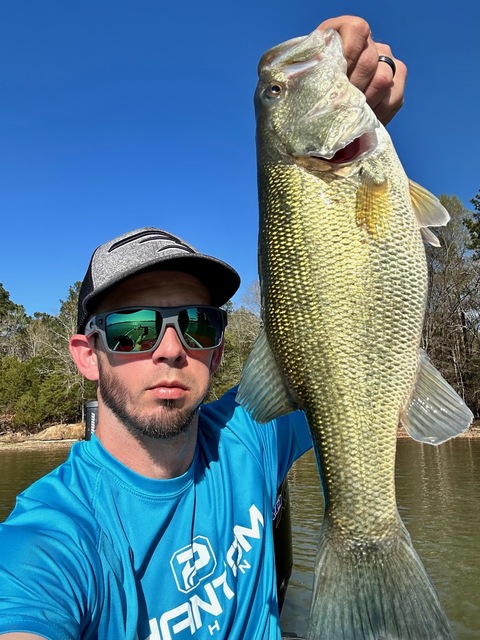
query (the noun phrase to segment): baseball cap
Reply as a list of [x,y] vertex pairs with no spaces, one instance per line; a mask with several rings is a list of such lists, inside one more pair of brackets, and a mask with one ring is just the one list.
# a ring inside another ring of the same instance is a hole
[[182,239],[163,230],[152,227],[145,227],[124,234],[99,246],[94,252],[80,289],[78,303],[77,332],[83,333],[86,323],[99,299],[109,288],[134,275],[150,270],[159,269],[178,270],[195,276],[207,287],[211,296],[211,305],[222,306],[234,295],[240,284],[240,278],[237,272],[228,264],[216,258],[201,253]]

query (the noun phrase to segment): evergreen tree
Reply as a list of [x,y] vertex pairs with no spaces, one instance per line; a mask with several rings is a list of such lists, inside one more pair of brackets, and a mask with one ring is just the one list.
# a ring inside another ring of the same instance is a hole
[[4,287],[2,283],[0,283],[0,319],[2,318],[10,311],[15,307],[14,303],[10,299],[10,295],[8,291]]

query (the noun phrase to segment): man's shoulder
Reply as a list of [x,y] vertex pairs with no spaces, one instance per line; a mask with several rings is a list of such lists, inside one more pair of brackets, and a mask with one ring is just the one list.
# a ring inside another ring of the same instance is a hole
[[233,387],[224,394],[218,399],[202,406],[200,410],[200,415],[216,424],[221,428],[236,423],[247,424],[258,429],[264,429],[268,425],[275,429],[307,428],[305,414],[300,411],[293,411],[279,416],[266,423],[261,423],[252,418],[248,411],[239,404],[236,399],[238,387]]
[[242,429],[244,426],[256,424],[245,409],[236,402],[237,387],[233,387],[225,393],[218,399],[203,405],[200,409],[201,422],[208,424],[209,429],[235,429],[240,425]]
[[211,410],[220,411],[231,410],[240,405],[236,401],[237,386],[231,388],[224,393],[219,397],[215,399],[211,400],[204,404],[200,408],[201,413],[213,411]]
[[243,407],[236,402],[237,389],[234,387],[225,393],[222,397],[215,401],[204,405],[201,409],[199,426],[200,442],[207,443],[211,447],[213,442],[217,448],[221,444],[222,449],[237,452],[246,451],[254,455],[257,460],[262,460],[266,452],[270,452],[276,449],[277,435],[277,421],[261,424],[255,421]]
[[302,411],[294,411],[281,416],[266,423],[260,423],[254,420],[250,415],[236,400],[237,388],[233,387],[216,401],[203,406],[201,412],[200,431],[204,433],[207,439],[237,441],[256,455],[261,454],[262,458],[266,451],[269,455],[274,451],[278,451],[281,459],[287,458],[289,465],[312,446],[311,438],[305,415]]

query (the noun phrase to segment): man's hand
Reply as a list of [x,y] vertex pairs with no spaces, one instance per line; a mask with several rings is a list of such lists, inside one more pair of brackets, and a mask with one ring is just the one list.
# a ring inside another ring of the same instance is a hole
[[[364,92],[368,103],[382,124],[386,125],[403,105],[407,70],[406,65],[400,60],[394,57],[388,45],[379,43],[373,41],[369,25],[364,19],[353,16],[342,16],[329,19],[318,25],[321,30],[329,28],[337,30],[342,38],[344,54],[348,65],[348,75],[351,82]],[[392,59],[396,67],[395,77],[390,66],[384,62],[379,62],[379,55],[385,55]]]

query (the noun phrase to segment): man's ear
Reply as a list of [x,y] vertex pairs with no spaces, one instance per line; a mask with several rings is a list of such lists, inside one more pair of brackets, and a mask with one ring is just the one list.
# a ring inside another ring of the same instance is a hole
[[92,348],[91,344],[85,335],[79,334],[71,336],[69,343],[69,349],[72,357],[80,373],[89,380],[97,381],[99,377],[98,368],[98,362],[96,350]]
[[222,344],[214,350],[210,364],[210,370],[212,374],[216,371],[220,364],[223,356],[224,348],[224,342],[222,342]]

